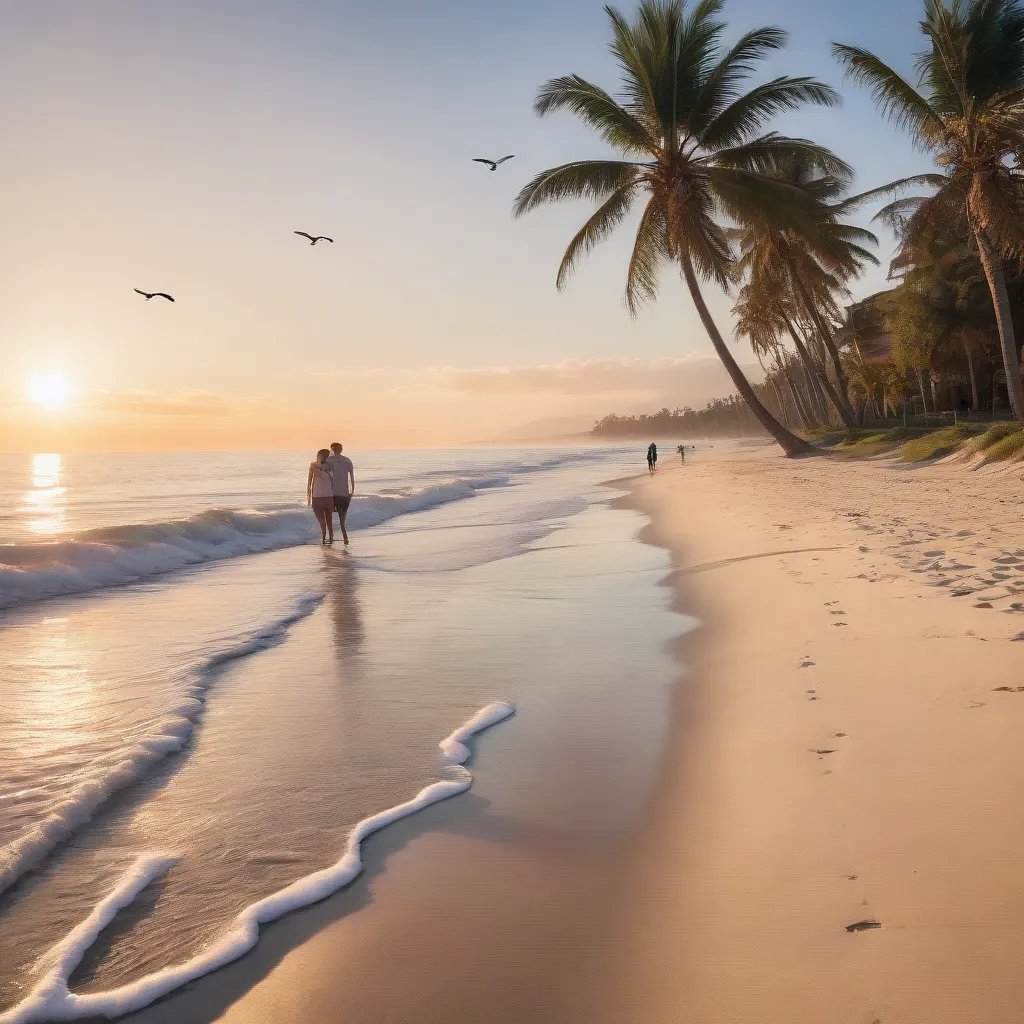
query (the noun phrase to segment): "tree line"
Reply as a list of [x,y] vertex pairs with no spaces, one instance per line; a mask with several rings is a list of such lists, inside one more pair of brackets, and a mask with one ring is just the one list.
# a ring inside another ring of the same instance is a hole
[[[568,110],[621,157],[577,160],[541,172],[524,187],[514,204],[517,216],[551,202],[591,200],[597,207],[570,242],[557,272],[557,286],[563,287],[582,256],[610,235],[637,206],[639,217],[627,265],[625,299],[632,314],[658,295],[660,268],[669,264],[679,272],[703,326],[750,417],[791,455],[815,450],[790,428],[832,422],[852,426],[868,415],[886,415],[915,388],[926,410],[946,380],[969,380],[973,404],[981,406],[977,372],[989,364],[1015,418],[1024,418],[1024,399],[1010,298],[1024,252],[1021,157],[1024,148],[1024,11],[1019,0],[923,0],[922,42],[913,83],[865,49],[836,42],[832,52],[849,79],[870,91],[881,115],[906,132],[930,161],[922,173],[853,194],[854,168],[828,148],[772,129],[775,119],[806,105],[837,106],[841,97],[830,85],[810,77],[786,75],[749,85],[760,62],[786,44],[786,34],[776,26],[754,29],[725,45],[724,0],[642,0],[631,18],[610,7],[611,48],[622,73],[616,95],[574,74],[552,79],[541,87],[534,108],[542,115]],[[902,277],[897,287],[868,308],[845,310],[852,285],[868,265],[877,264],[875,234],[854,221],[866,205],[882,199],[887,203],[875,217],[895,230],[900,247],[892,266]],[[704,299],[708,283],[732,295],[735,333],[749,342],[766,373],[763,385],[755,385],[743,373]],[[699,411],[681,410],[717,423],[732,414],[733,398]],[[881,356],[864,350],[879,330],[892,342]]]

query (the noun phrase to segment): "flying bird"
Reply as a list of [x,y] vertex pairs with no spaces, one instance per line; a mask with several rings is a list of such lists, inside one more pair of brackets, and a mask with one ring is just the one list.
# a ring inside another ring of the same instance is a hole
[[497,160],[493,160],[486,158],[473,158],[473,162],[479,162],[488,165],[491,172],[495,171],[499,165],[513,158],[515,154],[512,154]]
[[332,243],[335,241],[331,238],[326,236],[313,236],[303,231],[294,231],[295,234],[301,236],[310,240],[310,244],[314,245],[319,241],[324,240]]
[[133,291],[143,296],[147,301],[155,297],[163,298],[171,302],[175,301],[173,297],[169,294],[164,292],[157,292],[149,293],[136,288]]

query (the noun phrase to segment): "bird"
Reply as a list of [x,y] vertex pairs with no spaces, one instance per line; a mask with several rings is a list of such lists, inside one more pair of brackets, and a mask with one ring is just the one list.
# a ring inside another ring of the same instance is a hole
[[513,158],[515,154],[512,154],[497,160],[493,160],[486,158],[473,158],[473,162],[479,162],[488,165],[491,172],[495,171],[499,165]]
[[295,234],[303,237],[309,239],[311,245],[315,245],[318,241],[325,240],[332,243],[335,241],[331,238],[326,236],[313,236],[303,231],[294,231]]
[[149,293],[136,288],[133,291],[143,296],[147,301],[155,297],[163,298],[171,302],[175,301],[173,297],[169,294],[164,292],[157,292]]

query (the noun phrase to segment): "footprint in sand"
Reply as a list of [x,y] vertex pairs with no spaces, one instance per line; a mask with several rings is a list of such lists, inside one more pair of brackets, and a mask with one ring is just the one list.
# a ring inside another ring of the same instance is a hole
[[845,615],[847,612],[840,610],[833,610],[828,613],[833,616]]
[[1000,692],[1019,693],[1024,692],[1024,686],[1018,686],[1014,687],[1008,686],[1001,686],[994,688],[994,692]]
[[846,738],[848,734],[844,732],[836,732],[831,735],[836,738]]
[[847,880],[851,881],[855,881],[858,880],[859,875],[855,874],[851,874],[846,876]]
[[848,625],[848,623],[844,622],[834,622],[831,624],[835,627],[844,627]]
[[925,551],[924,554],[925,557],[942,557],[946,554],[944,550],[932,550],[930,551]]
[[820,759],[827,755],[835,752],[835,749],[815,749],[813,751]]
[[974,605],[975,608],[984,609],[990,609],[994,606],[989,602],[981,602]]
[[800,668],[805,668],[814,667],[816,663],[811,660],[807,659],[800,662]]
[[882,924],[878,921],[866,919],[849,924],[845,927],[848,933],[854,933],[881,928]]

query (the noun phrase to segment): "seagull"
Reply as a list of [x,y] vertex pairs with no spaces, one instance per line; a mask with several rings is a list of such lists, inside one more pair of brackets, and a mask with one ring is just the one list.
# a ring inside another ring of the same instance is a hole
[[319,241],[324,240],[332,243],[335,241],[331,238],[326,236],[313,236],[303,231],[294,231],[295,234],[301,236],[310,240],[310,244],[314,245]]
[[143,296],[147,301],[155,297],[163,298],[171,302],[175,301],[173,297],[169,294],[164,292],[159,292],[149,293],[136,288],[133,291]]
[[479,162],[485,164],[487,164],[492,172],[496,170],[499,165],[513,158],[515,154],[512,154],[497,160],[493,160],[486,158],[473,158],[473,162]]

